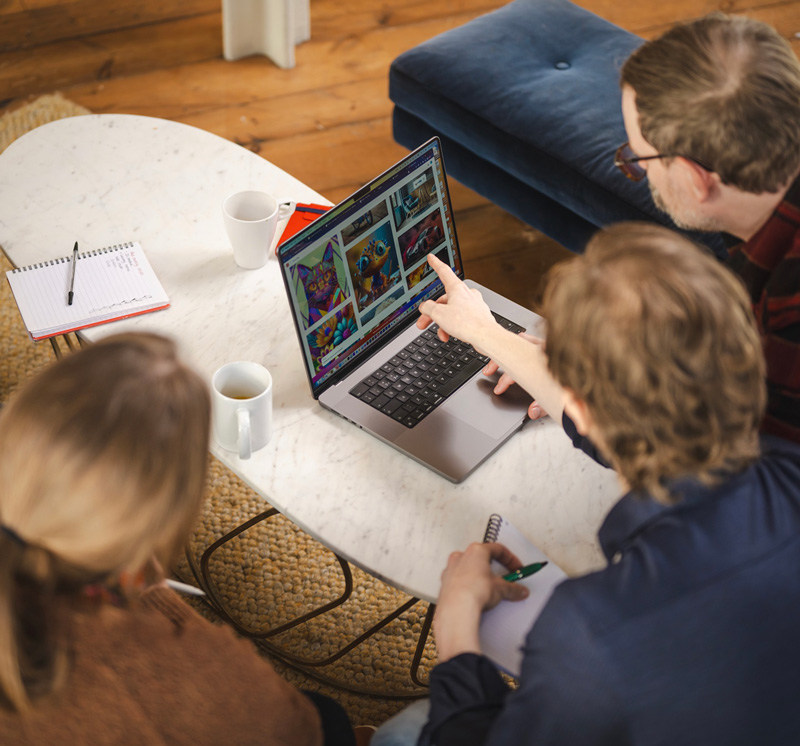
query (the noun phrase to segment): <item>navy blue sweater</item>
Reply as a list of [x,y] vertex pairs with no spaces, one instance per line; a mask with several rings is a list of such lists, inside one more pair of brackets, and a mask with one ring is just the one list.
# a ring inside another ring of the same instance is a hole
[[[609,564],[604,570],[561,583],[528,635],[518,690],[509,690],[488,658],[465,653],[435,667],[431,676],[431,714],[420,743],[501,746],[612,746],[641,745],[764,746],[800,744],[800,448],[783,440],[765,439],[760,461],[712,489],[693,482],[678,485],[682,501],[669,507],[629,493],[610,511],[598,535]],[[576,445],[591,450],[565,421]]]

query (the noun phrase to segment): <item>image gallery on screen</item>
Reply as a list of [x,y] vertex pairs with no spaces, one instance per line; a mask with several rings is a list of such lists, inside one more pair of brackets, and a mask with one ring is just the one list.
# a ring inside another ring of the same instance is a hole
[[375,336],[437,278],[427,263],[427,254],[432,253],[452,265],[452,251],[440,187],[434,167],[429,162],[407,178],[393,191],[385,192],[367,204],[347,223],[336,227],[310,250],[300,255],[290,269],[292,298],[301,327],[304,352],[313,381],[321,379],[332,366],[340,364],[343,356],[355,342]]

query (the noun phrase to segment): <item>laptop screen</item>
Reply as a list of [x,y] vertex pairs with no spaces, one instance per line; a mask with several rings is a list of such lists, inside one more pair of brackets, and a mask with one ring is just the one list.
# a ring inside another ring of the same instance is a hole
[[278,254],[314,398],[343,374],[362,362],[393,334],[418,316],[418,304],[441,293],[441,283],[426,261],[427,255],[432,252],[463,276],[439,141],[435,137],[281,245]]

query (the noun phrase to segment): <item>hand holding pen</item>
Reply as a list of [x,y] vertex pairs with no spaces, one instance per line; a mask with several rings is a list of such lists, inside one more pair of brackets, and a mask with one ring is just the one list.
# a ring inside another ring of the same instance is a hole
[[530,576],[538,572],[545,567],[549,563],[546,561],[541,561],[520,568],[507,574],[503,575],[503,580],[510,582],[514,582]]
[[503,600],[518,601],[528,597],[531,591],[523,584],[508,582],[492,571],[491,562],[495,560],[508,569],[515,568],[522,569],[522,562],[503,544],[495,542],[472,543],[464,552],[453,552],[449,557],[447,566],[442,575],[442,581],[434,621],[434,630],[440,663],[463,652],[480,653],[479,626],[482,612],[492,608]]

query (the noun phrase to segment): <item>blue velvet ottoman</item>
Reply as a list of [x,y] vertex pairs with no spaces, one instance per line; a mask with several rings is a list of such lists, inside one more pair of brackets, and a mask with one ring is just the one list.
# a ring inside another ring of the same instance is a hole
[[[624,220],[653,220],[675,227],[653,204],[646,182],[632,183],[612,165],[617,147],[627,140],[620,110],[619,68],[642,39],[565,0],[517,0],[502,8],[434,38],[400,55],[390,67],[389,94],[395,105],[393,116],[394,138],[410,150],[436,134],[442,139],[445,164],[450,175],[573,251],[581,251],[596,228]],[[720,235],[694,236],[722,255],[726,252]]]

